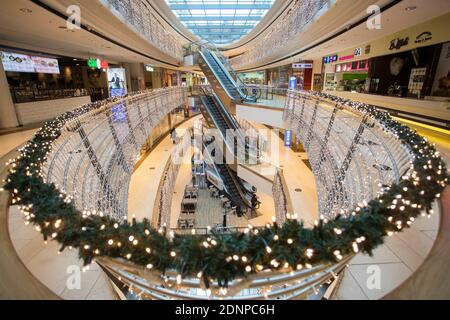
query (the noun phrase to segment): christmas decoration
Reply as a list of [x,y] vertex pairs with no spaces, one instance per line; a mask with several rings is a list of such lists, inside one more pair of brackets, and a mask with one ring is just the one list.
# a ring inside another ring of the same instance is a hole
[[36,229],[42,233],[45,241],[51,239],[59,242],[61,251],[68,247],[79,249],[79,257],[88,265],[98,256],[124,259],[147,268],[157,270],[163,274],[166,270],[176,270],[181,278],[188,277],[201,277],[207,289],[211,280],[217,280],[225,289],[231,280],[268,269],[272,270],[285,269],[296,270],[319,263],[336,263],[345,256],[359,252],[371,254],[374,248],[383,243],[383,237],[405,229],[421,214],[433,214],[432,203],[449,183],[446,167],[435,148],[414,131],[391,118],[389,114],[372,106],[320,93],[311,93],[312,95],[345,105],[377,120],[384,130],[396,136],[410,151],[413,157],[410,171],[396,184],[384,186],[379,197],[370,201],[354,215],[344,216],[338,215],[332,219],[321,218],[313,228],[307,228],[292,214],[287,214],[283,226],[276,223],[260,228],[249,227],[244,233],[217,233],[213,229],[209,235],[169,235],[170,231],[163,227],[157,230],[147,221],[118,221],[97,211],[79,211],[72,203],[72,197],[57,189],[56,185],[47,183],[42,172],[42,166],[52,147],[52,142],[58,138],[65,123],[89,112],[103,107],[122,98],[114,98],[80,107],[47,122],[20,151],[20,155],[7,163],[10,167],[4,188],[11,193],[11,203],[17,205],[24,214],[28,223],[34,224]]

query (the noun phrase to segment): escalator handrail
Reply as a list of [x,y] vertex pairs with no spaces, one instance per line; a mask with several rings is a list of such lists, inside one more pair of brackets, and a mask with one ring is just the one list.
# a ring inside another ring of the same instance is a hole
[[[219,66],[221,66],[222,70],[226,71],[225,73],[230,79],[235,86],[241,97],[242,101],[257,101],[257,98],[255,94],[254,97],[249,97],[248,91],[249,86],[243,81],[239,75],[234,69],[226,58],[217,50],[210,50],[211,54],[215,59],[215,60],[220,62]],[[244,93],[241,88],[247,89],[247,93]],[[231,74],[231,72],[234,76],[234,79]]]
[[214,75],[217,80],[221,85],[223,89],[229,98],[234,101],[236,100],[236,97],[232,97],[234,96],[229,92],[227,88],[222,81],[218,75],[216,70],[212,67],[209,61],[206,57],[204,53],[200,50],[199,49],[199,53],[204,61],[208,66],[211,71]]
[[[226,141],[226,133],[225,133],[221,130],[219,125],[218,124],[216,120],[212,115],[211,118],[214,123],[215,127],[219,129],[219,131],[222,136],[223,141],[225,141],[225,144],[229,151],[230,152],[235,156],[234,153],[234,148],[232,149],[230,149],[230,147]],[[207,104],[208,103],[204,102],[205,97],[204,96],[200,96],[200,98],[202,102],[205,107],[205,108],[209,109]],[[209,111],[208,111],[209,113],[211,112]]]
[[[206,95],[212,95],[215,101],[215,102],[219,107],[219,112],[220,112],[231,129],[235,130],[238,139],[243,143],[245,147],[249,147],[245,140],[245,136],[243,136],[241,130],[240,131],[240,126],[237,121],[233,116],[234,115],[230,114],[216,94],[212,90],[208,90],[208,88],[202,87],[203,93]],[[226,137],[223,138],[226,139]]]
[[[226,165],[224,165],[224,167],[227,171],[233,182],[239,194],[240,198],[246,207],[247,206],[248,208],[252,208],[251,201],[247,199],[246,194],[249,192],[244,193],[243,188],[240,183],[234,175],[230,168]],[[210,150],[208,147],[211,145],[207,145],[205,141],[203,141],[204,148],[207,150],[209,157],[213,160],[211,161],[214,167],[214,171],[223,179],[222,174],[221,176],[220,171],[217,167],[217,164],[214,162],[212,157],[210,154]],[[224,181],[224,186],[231,197],[231,191],[229,191]]]
[[[219,58],[217,54],[213,53],[215,52],[208,47],[206,51],[202,46],[199,51],[203,59],[213,73],[215,77],[220,83],[223,88],[227,93],[229,97],[235,100],[239,99],[241,101],[256,101],[257,99],[256,97],[252,98],[248,98],[248,92],[247,94],[242,91],[242,87],[248,88],[247,86],[237,74],[231,67],[229,71],[224,65],[224,60]],[[217,71],[212,67],[210,62],[207,57],[208,55],[212,58],[232,85],[236,90],[239,96],[234,97],[228,90],[224,84],[218,76]],[[235,79],[229,74],[231,69],[236,78],[242,84],[238,85]],[[249,90],[246,91],[249,92]]]

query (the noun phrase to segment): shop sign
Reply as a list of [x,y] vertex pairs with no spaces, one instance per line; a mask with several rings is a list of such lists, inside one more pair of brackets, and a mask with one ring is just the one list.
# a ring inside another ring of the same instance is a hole
[[427,41],[432,39],[432,33],[428,31],[424,32],[423,32],[416,37],[415,42],[416,43],[418,44],[423,43]]
[[98,59],[88,59],[87,62],[88,67],[92,68],[101,69],[107,69],[108,67],[109,66],[107,61]]
[[293,65],[292,63],[292,68],[295,69],[310,69],[314,66],[313,65],[312,63],[294,63]]
[[153,66],[149,64],[147,64],[146,67],[146,71],[149,72],[153,72],[154,70]]
[[336,55],[332,55],[330,56],[325,56],[323,59],[323,63],[326,64],[336,62],[338,60],[338,56]]
[[343,56],[339,58],[339,61],[344,61],[349,60],[354,58],[355,56],[354,54],[350,54],[352,55]]
[[358,47],[360,48],[356,48],[354,51],[354,56],[360,56],[362,53],[362,48]]
[[409,44],[409,37],[405,37],[407,38],[398,38],[391,40],[389,50],[399,50],[400,48]]

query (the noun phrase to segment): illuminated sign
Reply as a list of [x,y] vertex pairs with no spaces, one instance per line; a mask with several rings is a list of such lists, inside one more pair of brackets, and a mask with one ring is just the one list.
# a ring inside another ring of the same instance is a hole
[[10,52],[1,52],[2,59],[2,63],[5,71],[16,72],[42,73],[55,74],[60,74],[58,60],[53,58],[48,58],[37,56],[32,56]]
[[294,77],[290,77],[289,85],[289,89],[294,90],[296,90],[297,84],[297,78],[293,76]]
[[355,57],[354,54],[350,54],[352,55],[343,56],[339,58],[339,61],[344,61],[352,59]]
[[292,131],[290,130],[285,130],[284,141],[284,146],[291,146],[292,140]]
[[123,96],[127,93],[126,82],[125,69],[121,68],[110,68],[112,69],[108,69],[107,75],[109,86],[109,97]]
[[92,68],[101,69],[107,69],[108,67],[108,62],[104,60],[96,59],[88,59],[87,62],[88,67]]
[[146,71],[149,72],[153,72],[154,70],[153,66],[148,64],[146,66]]
[[323,58],[323,62],[324,64],[336,62],[338,60],[338,56],[336,55],[332,55],[330,56],[326,56]]
[[292,68],[295,69],[310,69],[314,66],[313,65],[312,63],[294,63],[293,65],[292,63]]

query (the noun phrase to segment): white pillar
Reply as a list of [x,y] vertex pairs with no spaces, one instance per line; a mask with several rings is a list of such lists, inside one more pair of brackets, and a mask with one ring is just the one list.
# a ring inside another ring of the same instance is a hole
[[6,74],[3,67],[3,65],[0,61],[0,128],[8,128],[20,126],[19,125],[14,105],[9,88],[9,83],[8,85]]

